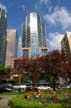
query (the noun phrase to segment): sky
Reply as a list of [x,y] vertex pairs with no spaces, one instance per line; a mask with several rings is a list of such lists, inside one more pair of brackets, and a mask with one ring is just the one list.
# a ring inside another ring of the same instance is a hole
[[41,17],[44,23],[46,28],[46,32],[47,44],[48,48],[51,50],[61,49],[61,41],[66,31],[67,31],[71,32],[71,0],[0,0],[0,7],[1,5],[5,8],[7,16],[7,28],[10,29],[17,29],[19,39],[18,44],[18,56],[20,56],[21,41],[22,37],[22,25],[25,21],[25,19],[29,12],[37,12]]

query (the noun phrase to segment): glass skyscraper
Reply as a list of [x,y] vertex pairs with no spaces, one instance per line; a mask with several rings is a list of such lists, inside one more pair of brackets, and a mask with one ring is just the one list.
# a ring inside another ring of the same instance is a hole
[[28,58],[35,58],[40,56],[44,56],[48,53],[48,49],[46,43],[45,28],[40,16],[36,13],[34,12],[32,13],[31,13],[27,16],[24,24],[23,25],[23,29],[22,44],[22,53],[23,57]]
[[6,52],[6,38],[7,32],[6,34],[7,25],[6,12],[4,8],[5,7],[0,6],[0,63],[1,63],[5,64],[5,60]]

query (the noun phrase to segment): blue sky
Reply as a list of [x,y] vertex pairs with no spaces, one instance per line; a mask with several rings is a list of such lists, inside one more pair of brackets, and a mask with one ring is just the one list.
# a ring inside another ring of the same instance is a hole
[[[7,14],[7,23],[8,29],[11,28],[11,29],[13,28],[17,29],[18,34],[19,38],[19,49],[20,49],[21,43],[22,29],[22,24],[24,23],[25,19],[25,18],[28,13],[33,11],[38,13],[41,17],[42,18],[44,23],[45,23],[46,28],[47,44],[50,50],[60,49],[60,42],[63,37],[63,35],[64,35],[66,31],[71,31],[71,0],[0,0],[0,5],[2,5],[6,8]],[[20,50],[19,50],[18,51],[19,56],[20,54]]]

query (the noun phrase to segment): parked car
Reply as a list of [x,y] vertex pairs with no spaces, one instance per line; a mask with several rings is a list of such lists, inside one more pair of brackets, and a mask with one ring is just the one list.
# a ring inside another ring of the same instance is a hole
[[0,91],[1,93],[5,92],[9,92],[13,91],[13,86],[10,84],[0,84]]
[[26,91],[30,91],[34,89],[33,88],[32,86],[26,86]]
[[67,88],[71,88],[71,84],[70,84],[65,87]]
[[12,92],[14,90],[11,88],[7,87],[3,90],[6,92]]
[[22,91],[26,90],[26,85],[15,85],[14,84],[13,89],[17,91]]
[[51,90],[51,87],[47,86],[38,86],[37,89],[40,90]]

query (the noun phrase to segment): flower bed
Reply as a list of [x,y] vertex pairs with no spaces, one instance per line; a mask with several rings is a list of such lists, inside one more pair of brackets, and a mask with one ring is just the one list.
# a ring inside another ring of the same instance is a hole
[[61,93],[61,95],[52,91],[48,92],[50,93],[42,91],[36,91],[38,92],[33,92],[27,93],[23,95],[19,95],[11,100],[9,103],[10,103],[10,107],[13,108],[71,108],[71,95],[69,94],[64,94],[62,95]]

